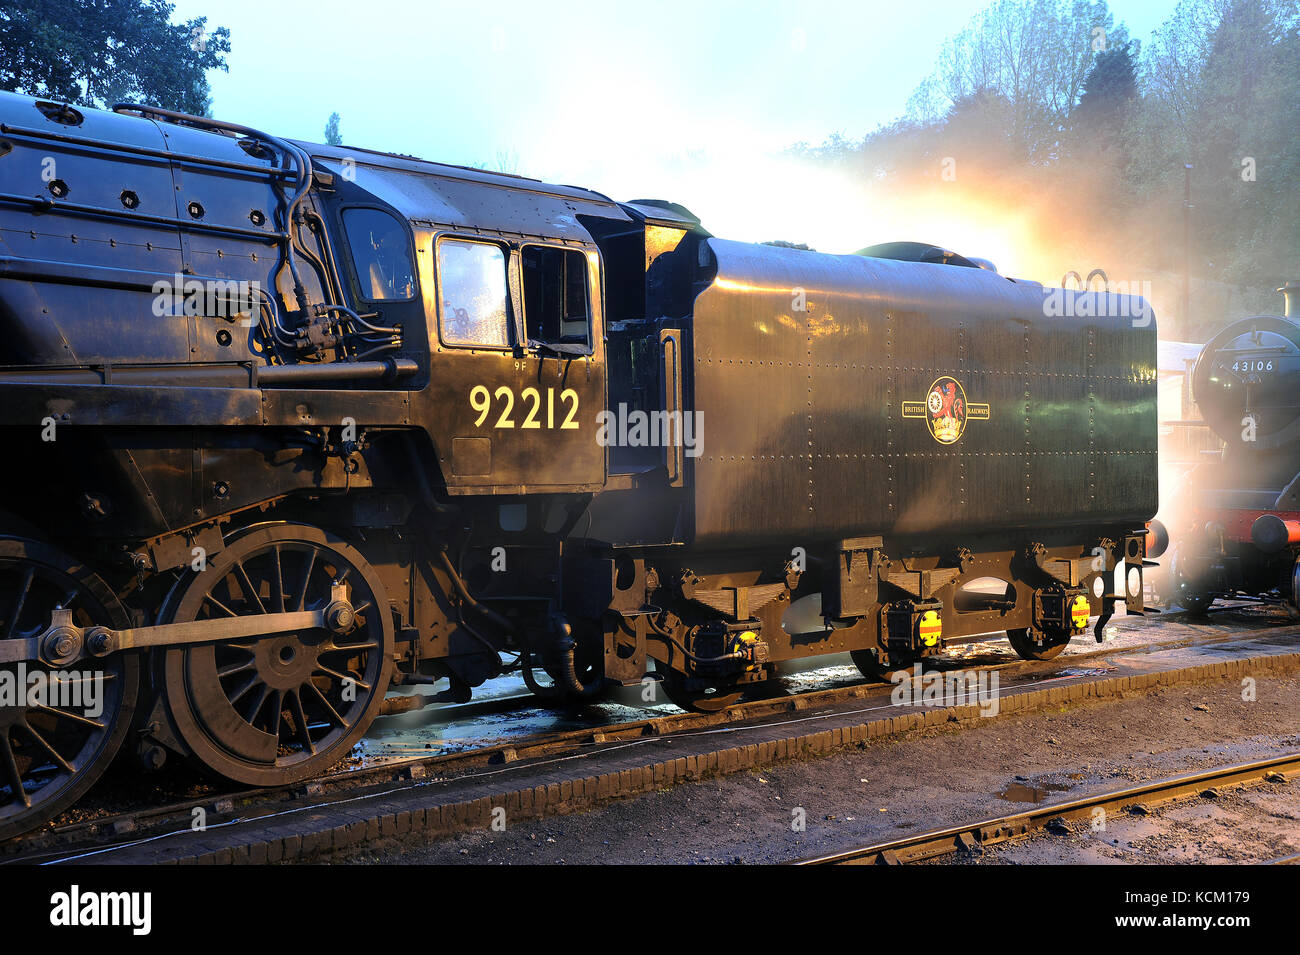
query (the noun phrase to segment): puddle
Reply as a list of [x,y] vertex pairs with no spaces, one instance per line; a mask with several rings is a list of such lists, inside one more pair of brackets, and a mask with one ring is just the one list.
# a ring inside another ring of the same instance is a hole
[[1003,799],[1010,801],[1029,803],[1042,803],[1050,794],[1065,791],[1070,787],[1061,784],[1043,783],[1037,786],[1030,786],[1017,782],[1013,782],[1004,790],[998,794]]

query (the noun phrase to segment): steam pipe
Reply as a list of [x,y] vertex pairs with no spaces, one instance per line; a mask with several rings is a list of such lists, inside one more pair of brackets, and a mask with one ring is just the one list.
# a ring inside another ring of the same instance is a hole
[[532,662],[532,652],[525,638],[521,638],[522,650],[520,661],[521,670],[527,688],[533,693],[543,699],[558,699],[564,695],[563,688],[557,683],[551,686],[544,686],[537,681]]
[[647,622],[651,630],[662,639],[674,646],[687,658],[696,663],[710,664],[731,661],[738,661],[747,659],[744,653],[733,652],[717,656],[709,657],[698,656],[689,650],[669,632],[665,630],[651,617],[647,617]]
[[312,176],[311,160],[304,150],[286,141],[250,127],[143,104],[119,103],[113,106],[113,112],[136,112],[142,119],[152,116],[211,130],[228,132],[273,144],[288,158],[292,158],[297,169],[296,191],[291,199],[284,194],[279,176],[272,175],[272,187],[284,207],[284,232],[289,234],[281,246],[281,253],[272,277],[271,287],[275,289],[283,265],[288,265],[294,284],[294,292],[300,312],[306,312],[309,304],[297,267],[291,235],[295,224],[301,222],[301,215],[298,210],[299,204],[310,188]]
[[114,366],[110,369],[96,368],[52,368],[36,366],[0,369],[0,383],[167,387],[272,387],[321,382],[387,379],[410,377],[418,371],[418,365],[411,359],[390,359],[376,361],[257,366],[238,364],[176,366],[137,365],[126,367]]
[[603,688],[603,678],[597,677],[589,684],[584,685],[576,675],[576,642],[572,636],[572,626],[563,614],[552,614],[551,624],[559,633],[557,648],[560,652],[560,678],[556,684],[562,683],[569,693],[580,699],[587,699],[593,697]]
[[[521,669],[528,689],[543,698],[558,698],[565,691],[581,699],[591,698],[602,689],[603,680],[599,678],[586,686],[577,678],[575,657],[576,643],[572,637],[572,626],[563,615],[554,614],[551,623],[561,634],[556,646],[560,652],[560,674],[555,686],[545,687],[538,683],[533,672],[532,652],[524,636],[520,634],[522,646]],[[475,610],[486,619],[507,633],[516,634],[515,628],[509,620],[475,600],[444,550],[439,552],[440,562],[465,606]]]
[[515,628],[512,622],[500,614],[478,602],[470,593],[463,580],[452,563],[446,551],[442,549],[439,553],[439,558],[443,568],[448,574],[453,585],[464,604],[480,613],[484,618],[503,631],[511,634],[515,633]]

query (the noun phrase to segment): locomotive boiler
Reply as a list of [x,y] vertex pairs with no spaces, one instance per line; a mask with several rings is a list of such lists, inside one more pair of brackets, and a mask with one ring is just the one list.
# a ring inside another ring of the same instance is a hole
[[1259,598],[1278,602],[1300,614],[1300,324],[1300,284],[1291,282],[1278,291],[1284,295],[1284,315],[1257,315],[1230,323],[1204,346],[1192,371],[1193,393],[1205,422],[1224,443],[1222,451],[1196,466],[1187,476],[1168,535],[1176,542],[1170,563],[1172,599],[1190,611],[1203,612],[1218,598]]
[[[424,700],[464,700],[486,680],[513,671],[536,693],[565,705],[650,679],[681,706],[720,710],[769,679],[781,661],[848,650],[866,675],[890,674],[973,634],[1005,631],[1021,656],[1047,659],[1121,601],[1141,612],[1145,524],[1157,506],[1155,323],[1141,300],[1012,280],[944,250],[905,242],[851,256],[719,240],[682,206],[662,201],[615,202],[593,191],[360,149],[293,142],[238,125],[128,103],[106,112],[0,93],[0,424],[8,444],[0,508],[0,678],[65,694],[54,704],[31,693],[0,700],[0,838],[41,823],[75,801],[121,749],[152,766],[174,753],[239,784],[281,784],[319,773],[346,756],[399,685],[433,684]],[[786,623],[792,601],[820,600],[820,625],[810,632]],[[66,696],[95,687],[93,708]]]

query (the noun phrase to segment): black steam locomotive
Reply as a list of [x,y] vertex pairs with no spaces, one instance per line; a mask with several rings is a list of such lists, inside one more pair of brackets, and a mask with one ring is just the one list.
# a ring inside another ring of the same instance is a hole
[[1284,288],[1285,316],[1258,315],[1231,323],[1203,347],[1192,373],[1193,394],[1205,422],[1224,443],[1222,451],[1192,469],[1178,498],[1169,535],[1176,543],[1170,559],[1171,599],[1190,611],[1203,612],[1219,598],[1259,598],[1279,602],[1300,614],[1300,325],[1300,285],[1289,283]]
[[[15,695],[0,702],[0,837],[42,823],[83,793],[123,744],[149,766],[176,752],[242,784],[280,784],[321,772],[347,754],[375,717],[404,703],[384,696],[393,684],[448,682],[423,699],[462,700],[487,679],[515,670],[535,693],[567,703],[653,677],[679,705],[718,710],[769,678],[779,661],[849,650],[868,675],[902,669],[963,636],[1006,630],[1020,655],[1046,659],[1125,597],[1140,612],[1145,525],[1157,502],[1155,326],[1141,301],[1013,281],[941,249],[905,244],[843,257],[715,239],[685,208],[663,201],[616,202],[591,191],[358,149],[296,143],[235,125],[133,104],[106,113],[0,93],[0,423],[10,449],[0,502],[0,679],[43,678],[62,703]],[[822,625],[807,633],[785,621],[792,600],[819,597]],[[98,686],[95,714],[65,696]]]

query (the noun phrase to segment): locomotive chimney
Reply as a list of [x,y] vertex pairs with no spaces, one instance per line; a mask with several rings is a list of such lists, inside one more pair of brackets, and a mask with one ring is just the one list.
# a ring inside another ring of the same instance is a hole
[[1290,279],[1283,287],[1276,290],[1283,294],[1285,305],[1284,316],[1293,319],[1300,318],[1300,282]]

